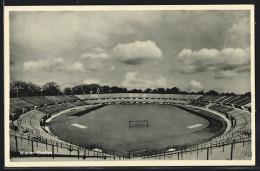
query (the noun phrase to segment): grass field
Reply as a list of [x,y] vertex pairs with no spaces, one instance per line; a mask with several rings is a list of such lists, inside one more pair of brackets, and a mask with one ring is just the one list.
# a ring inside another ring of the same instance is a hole
[[[47,126],[49,126],[52,133],[64,140],[71,141],[78,144],[94,145],[98,147],[108,148],[112,149],[113,148],[125,151],[133,151],[146,149],[148,150],[165,148],[188,143],[192,144],[200,140],[214,135],[216,131],[212,129],[207,120],[171,105],[121,105],[109,105],[93,111],[84,115],[78,116],[61,115],[53,119]],[[149,124],[149,127],[133,128],[129,128],[129,120],[148,120]]]

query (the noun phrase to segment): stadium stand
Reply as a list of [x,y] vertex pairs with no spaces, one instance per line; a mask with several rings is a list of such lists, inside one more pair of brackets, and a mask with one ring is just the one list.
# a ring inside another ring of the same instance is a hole
[[10,105],[10,118],[9,116],[10,120],[13,120],[11,121],[18,119],[19,115],[23,113],[24,113],[24,109],[21,108],[15,105],[11,104]]
[[187,101],[195,100],[196,99],[200,97],[202,95],[192,95],[172,94],[148,94],[128,93],[118,93],[116,94],[92,94],[78,95],[74,95],[81,100],[88,101],[89,101],[89,103],[97,104],[98,103],[110,103],[129,102],[154,102],[165,103],[163,102],[169,103],[173,103],[178,101],[172,101],[174,100],[179,100],[178,103],[180,103],[186,100]]
[[205,102],[221,104],[230,105],[234,105],[236,107],[240,107],[245,105],[251,102],[251,98],[247,96],[241,95],[228,96],[222,95],[215,96],[209,95],[205,95],[203,96],[202,96],[195,101],[200,102]]
[[[128,93],[117,93],[113,94],[93,94],[75,95],[47,96],[37,96],[17,98],[10,98],[10,114],[12,114],[12,118],[17,118],[17,114],[18,115],[27,111],[31,110],[36,107],[45,107],[40,109],[49,113],[57,112],[64,109],[77,106],[81,106],[89,104],[102,104],[125,103],[148,103],[171,104],[190,104],[201,107],[211,106],[212,109],[218,107],[213,103],[218,104],[233,105],[233,107],[241,108],[242,105],[247,105],[244,107],[250,111],[252,109],[249,105],[251,101],[250,97],[246,96],[230,96],[220,95],[216,96],[212,95],[198,95],[176,94],[150,94]],[[47,107],[56,104],[62,104],[67,102],[68,104],[55,107]],[[227,109],[227,106],[221,106],[222,110]],[[227,111],[223,111],[224,113]]]
[[61,96],[44,96],[50,100],[55,102],[56,104],[59,103],[67,102],[67,99],[65,99]]
[[202,101],[194,101],[190,103],[190,104],[201,107],[206,107],[204,106],[208,105],[208,102]]
[[[212,144],[216,147],[215,149],[217,155],[210,157],[217,159],[219,158],[220,150],[219,151],[221,145],[226,148],[232,148],[232,143],[238,142],[237,146],[242,145],[243,141],[243,146],[250,147],[251,123],[251,113],[246,110],[235,108],[238,106],[243,106],[250,111],[251,109],[251,101],[250,97],[242,96],[233,96],[217,95],[219,96],[208,95],[200,96],[202,95],[167,94],[147,94],[125,93],[120,93],[116,94],[88,94],[82,95],[42,96],[15,98],[10,98],[10,119],[13,120],[18,118],[17,122],[20,129],[23,130],[34,130],[34,133],[21,133],[21,139],[28,139],[29,143],[30,136],[36,132],[42,135],[46,135],[40,124],[41,120],[48,115],[52,115],[65,110],[68,109],[81,106],[89,106],[89,104],[132,103],[149,103],[172,104],[181,104],[180,106],[184,107],[188,104],[193,106],[197,106],[203,108],[187,107],[191,110],[198,112],[203,115],[213,118],[222,120],[224,130],[226,122],[222,119],[209,111],[203,110],[206,106],[211,110],[218,111],[229,119],[232,123],[232,127],[230,131],[216,137],[211,137],[207,140],[196,144],[197,149],[190,146],[190,151],[197,151],[197,159],[201,159],[198,155],[198,147],[201,147],[200,156],[201,154],[205,157],[204,153],[211,148],[211,154],[212,152]],[[46,142],[46,148],[42,136],[39,140],[31,139],[31,143],[36,140],[38,149],[45,149],[51,153],[51,147],[56,143],[61,143],[57,147],[57,153],[67,155],[71,155],[72,151],[75,156],[80,154],[85,156],[85,151],[77,152],[80,147],[66,143],[67,149],[62,149],[62,141],[54,141],[55,137],[48,135],[45,138]],[[18,150],[31,151],[31,145],[27,143],[27,141],[21,141],[19,148]],[[184,154],[182,150],[178,151],[174,150],[175,157],[179,159],[179,154],[185,156],[185,159],[194,159],[194,153],[191,155]],[[11,151],[17,151],[15,144],[15,135],[17,139],[17,134],[15,133],[11,139]],[[165,152],[152,155],[142,156],[146,158],[160,157],[163,156],[165,160]],[[250,153],[247,149],[246,153],[246,158],[250,158]],[[102,155],[113,156],[116,154],[111,155],[111,151],[110,154],[101,153]],[[98,155],[98,154],[90,150],[91,155]],[[220,153],[225,157],[226,153]],[[237,158],[241,157],[237,152]],[[232,107],[226,105],[234,105]],[[24,135],[29,136],[25,138]],[[51,138],[47,140],[48,136]],[[168,158],[173,159],[173,157],[169,157]],[[130,158],[130,152],[128,157]]]
[[251,98],[249,97],[244,97],[244,98],[239,100],[233,103],[237,106],[243,106],[251,102]]
[[39,107],[43,107],[42,106],[55,104],[55,101],[51,100],[44,96],[32,96],[30,97],[22,97],[22,99],[26,100],[26,101],[34,104]]
[[22,99],[23,98],[10,98],[10,104],[17,106],[24,109],[30,108],[34,108],[35,105]]
[[47,114],[53,114],[63,110],[71,108],[77,106],[82,106],[87,104],[83,102],[73,102],[71,103],[64,103],[55,105],[47,106],[40,108],[38,108],[38,110]]

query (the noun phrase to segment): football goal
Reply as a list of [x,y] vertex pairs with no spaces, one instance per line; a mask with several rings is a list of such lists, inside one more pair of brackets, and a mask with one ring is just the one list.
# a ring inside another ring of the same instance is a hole
[[140,127],[149,127],[149,125],[148,120],[137,120],[135,121],[129,121],[129,128]]

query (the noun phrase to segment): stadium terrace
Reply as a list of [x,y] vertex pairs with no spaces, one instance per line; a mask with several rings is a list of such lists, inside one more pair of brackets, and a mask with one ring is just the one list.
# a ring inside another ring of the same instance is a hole
[[[10,142],[11,158],[17,158],[21,159],[21,154],[25,157],[27,153],[36,157],[44,157],[55,160],[56,158],[65,157],[91,160],[95,158],[99,160],[136,159],[166,159],[173,160],[206,159],[221,159],[225,160],[242,159],[247,159],[251,158],[251,98],[249,93],[243,95],[227,94],[206,94],[202,95],[191,93],[182,94],[177,94],[132,93],[87,94],[28,96],[10,98]],[[154,133],[163,134],[159,131],[156,131],[156,126],[160,123],[168,124],[172,122],[171,117],[179,118],[186,116],[190,118],[194,117],[195,122],[183,123],[186,128],[178,128],[176,127],[170,129],[183,129],[176,134],[166,133],[159,142],[153,140],[152,136],[147,136],[139,135],[133,132],[140,132],[149,134]],[[124,136],[120,137],[120,133],[112,134],[107,137],[101,134],[102,130],[92,125],[97,125],[102,121],[104,129],[112,129],[111,124],[119,122],[113,125],[123,124],[122,132]],[[85,131],[87,139],[64,135],[69,130],[69,135],[80,134],[83,136]],[[194,136],[192,141],[186,138],[185,134]],[[137,138],[127,138],[129,132]],[[45,151],[45,154],[36,154],[35,151]],[[99,122],[96,117],[101,117],[101,121]],[[119,119],[125,115],[126,119]],[[94,138],[88,134],[95,135]],[[241,148],[234,148],[241,145]],[[121,138],[126,136],[126,140]],[[179,116],[175,114],[178,111]],[[151,115],[147,115],[150,111]],[[111,120],[106,118],[114,118]],[[156,122],[153,118],[157,118]],[[74,132],[78,129],[78,133]]]

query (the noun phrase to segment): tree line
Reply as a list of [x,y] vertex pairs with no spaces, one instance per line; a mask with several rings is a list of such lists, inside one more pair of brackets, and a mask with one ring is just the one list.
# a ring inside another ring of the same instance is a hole
[[[121,93],[142,93],[165,94],[181,94],[214,95],[229,95],[227,96],[238,95],[234,93],[220,93],[214,90],[211,90],[206,92],[202,91],[194,92],[190,92],[181,90],[177,87],[167,88],[154,88],[156,89],[146,88],[145,90],[139,89],[131,89],[129,90],[126,88],[121,87],[104,85],[102,86],[98,84],[82,84],[71,87],[67,87],[62,90],[58,84],[54,82],[49,82],[43,85],[44,86],[39,86],[30,82],[16,81],[15,81],[10,84],[10,97],[15,97],[38,96],[48,96],[65,95],[69,95],[92,94],[98,94]],[[251,92],[248,92],[243,95],[247,96],[251,96]]]

